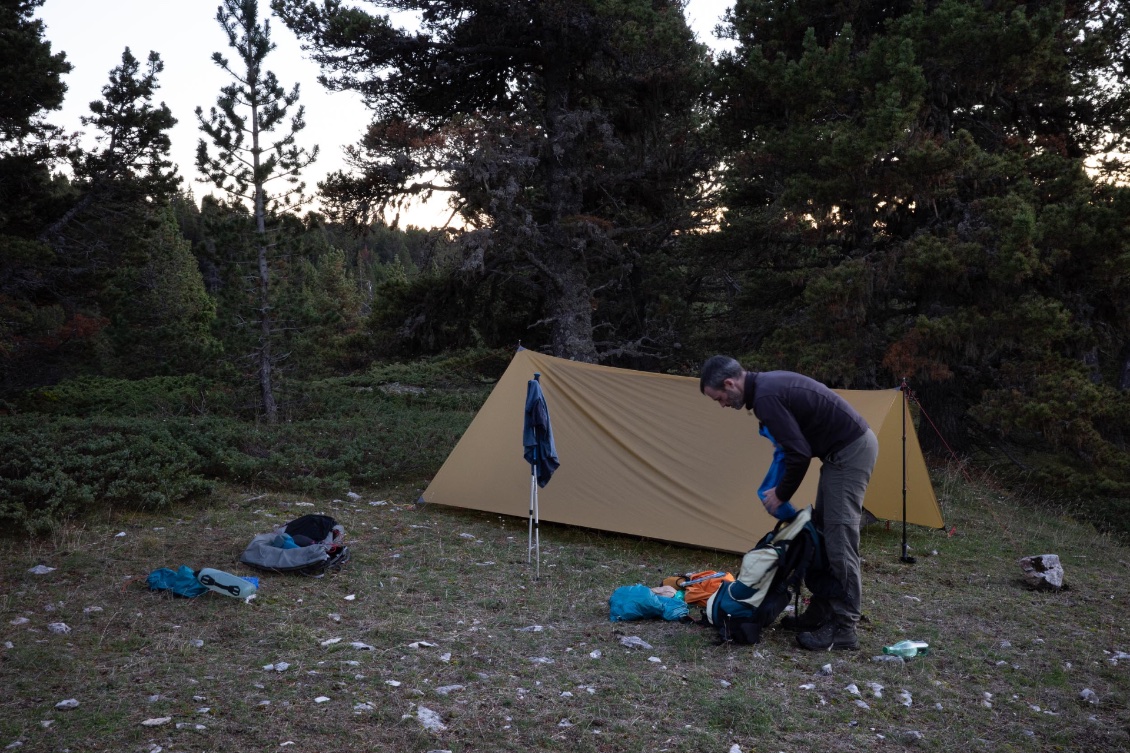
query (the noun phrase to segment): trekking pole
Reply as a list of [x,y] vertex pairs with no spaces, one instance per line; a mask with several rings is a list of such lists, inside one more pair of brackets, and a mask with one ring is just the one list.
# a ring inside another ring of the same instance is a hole
[[902,553],[899,561],[909,564],[914,564],[916,559],[908,555],[907,528],[907,438],[908,386],[906,377],[903,377],[900,389],[902,405]]

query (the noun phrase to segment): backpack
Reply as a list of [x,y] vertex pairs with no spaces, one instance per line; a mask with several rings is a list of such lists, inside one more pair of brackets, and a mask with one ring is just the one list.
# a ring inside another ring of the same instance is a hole
[[241,562],[259,570],[284,573],[289,572],[307,575],[319,575],[329,570],[337,570],[350,560],[350,550],[344,543],[345,529],[328,515],[305,515],[282,526],[269,533],[255,535],[239,558]]
[[812,521],[812,507],[801,510],[792,520],[780,522],[745,554],[736,580],[724,583],[707,602],[702,623],[716,627],[722,641],[753,645],[760,641],[762,629],[772,624],[794,597],[798,600],[802,582],[816,595],[830,599],[840,595],[840,588],[827,572],[822,536]]

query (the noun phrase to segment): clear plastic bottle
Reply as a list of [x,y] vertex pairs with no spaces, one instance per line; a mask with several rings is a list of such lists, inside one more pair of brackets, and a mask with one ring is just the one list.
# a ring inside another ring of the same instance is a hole
[[893,645],[884,647],[882,652],[887,655],[899,656],[903,658],[910,658],[920,655],[924,655],[929,653],[929,644],[923,641],[907,640],[903,640]]

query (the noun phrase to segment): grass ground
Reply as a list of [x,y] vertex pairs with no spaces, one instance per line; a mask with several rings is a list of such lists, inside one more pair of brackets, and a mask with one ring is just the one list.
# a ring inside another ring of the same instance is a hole
[[[735,555],[543,524],[540,580],[527,564],[525,520],[415,504],[418,487],[371,489],[338,501],[223,487],[207,506],[158,515],[111,514],[40,541],[3,540],[0,550],[0,746],[22,751],[288,751],[625,751],[790,751],[1123,751],[1130,748],[1129,550],[1064,517],[1051,516],[950,476],[936,486],[952,533],[911,528],[909,541],[918,564],[900,563],[901,527],[873,525],[863,531],[865,613],[860,652],[810,653],[796,648],[792,634],[774,628],[757,647],[718,645],[710,628],[658,621],[609,623],[607,598],[618,585],[659,583],[665,575],[717,567],[737,571]],[[146,590],[145,576],[157,567],[212,567],[254,575],[235,561],[250,537],[308,512],[329,513],[345,526],[354,558],[342,571],[321,578],[260,574],[261,593],[249,603],[212,593],[195,599],[176,599]],[[1017,557],[1056,552],[1064,562],[1068,587],[1057,593],[1029,590],[1020,579]],[[904,638],[926,639],[932,652],[902,665],[872,661],[884,646]],[[628,635],[646,640],[649,650],[621,645]],[[28,572],[38,564],[56,569],[43,575]],[[51,632],[51,623],[66,623],[69,633]],[[69,711],[55,706],[70,698],[79,704]],[[444,727],[429,731],[430,711]]]

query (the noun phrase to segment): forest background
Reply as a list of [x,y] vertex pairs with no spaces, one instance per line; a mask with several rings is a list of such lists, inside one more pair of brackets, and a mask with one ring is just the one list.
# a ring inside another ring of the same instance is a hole
[[[54,50],[35,12],[43,0],[2,0],[0,14],[0,517],[7,529],[42,533],[97,506],[160,509],[227,481],[310,491],[424,478],[436,470],[478,404],[463,387],[496,379],[518,343],[565,358],[688,375],[713,352],[731,353],[752,369],[793,369],[840,388],[891,388],[906,380],[923,407],[920,436],[927,450],[957,457],[1050,504],[1069,506],[1104,528],[1126,533],[1130,495],[1130,201],[1125,154],[1130,101],[1130,32],[1125,4],[1105,1],[753,0],[736,3],[722,25],[733,47],[713,53],[690,33],[680,1],[620,0],[322,2],[225,0],[217,5],[231,47],[209,59],[231,76],[212,109],[200,110],[197,165],[217,190],[198,201],[168,158],[172,115],[159,101],[161,58],[125,51],[83,124],[100,139],[88,148],[50,122],[65,98],[66,51]],[[348,167],[307,192],[301,178],[318,153],[305,142],[299,91],[270,73],[269,20],[298,34],[330,90],[356,92],[373,118],[347,153]],[[411,201],[447,195],[452,219],[441,229],[401,228],[384,220]],[[415,12],[419,26],[404,30],[381,13]]]

